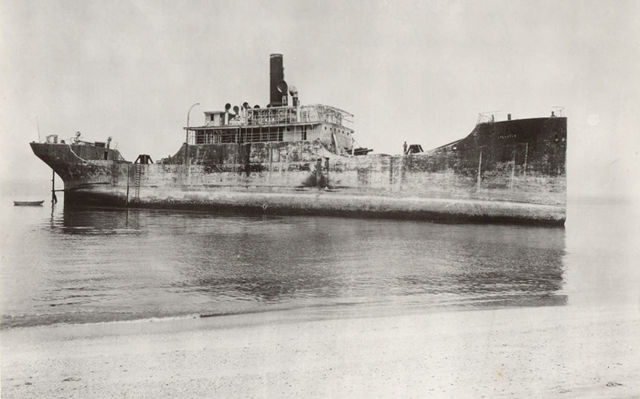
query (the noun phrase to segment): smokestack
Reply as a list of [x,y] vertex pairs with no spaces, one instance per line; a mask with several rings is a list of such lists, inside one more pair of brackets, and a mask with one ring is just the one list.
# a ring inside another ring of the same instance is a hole
[[[270,106],[279,106],[283,105],[283,96],[287,96],[286,86],[286,82],[284,82],[284,75],[283,58],[282,54],[270,54]],[[284,94],[281,92],[284,87]],[[287,105],[285,100],[284,105]]]

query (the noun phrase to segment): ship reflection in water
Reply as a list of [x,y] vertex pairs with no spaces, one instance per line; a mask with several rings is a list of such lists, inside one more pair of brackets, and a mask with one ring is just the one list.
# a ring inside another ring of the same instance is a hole
[[563,290],[564,229],[492,225],[452,225],[405,221],[312,217],[271,217],[219,216],[205,213],[141,210],[64,209],[60,206],[49,218],[42,211],[20,222],[24,226],[24,239],[36,243],[37,251],[12,251],[7,259],[8,275],[15,283],[4,292],[3,327],[64,322],[87,322],[195,315],[215,315],[244,312],[283,311],[302,311],[306,314],[366,315],[431,311],[446,308],[464,308],[563,305],[568,300]]

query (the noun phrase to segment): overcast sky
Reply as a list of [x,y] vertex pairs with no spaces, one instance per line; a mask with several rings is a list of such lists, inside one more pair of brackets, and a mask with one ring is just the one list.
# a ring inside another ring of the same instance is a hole
[[564,106],[569,126],[569,191],[574,194],[634,194],[640,192],[640,23],[640,1],[367,1],[174,1],[0,0],[0,134],[2,139],[1,180],[6,181],[18,176],[47,183],[51,172],[29,151],[28,142],[44,136],[53,133],[69,138],[78,129],[89,139],[100,141],[111,135],[125,157],[132,160],[140,153],[150,153],[154,159],[175,153],[185,138],[182,131],[190,105],[199,101],[191,116],[192,123],[203,123],[202,111],[221,109],[226,102],[266,105],[268,101],[269,53],[283,53],[287,83],[297,86],[302,102],[334,105],[354,113],[358,143],[384,153],[399,153],[404,140],[431,148],[465,136],[474,128],[479,111],[504,111],[516,118],[547,116],[553,106]]

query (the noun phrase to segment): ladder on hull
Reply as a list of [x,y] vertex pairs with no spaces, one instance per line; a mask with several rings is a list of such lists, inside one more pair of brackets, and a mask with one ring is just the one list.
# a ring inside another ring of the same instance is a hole
[[140,154],[133,164],[134,171],[133,172],[133,195],[134,196],[130,197],[130,193],[129,180],[131,177],[130,168],[129,170],[127,184],[127,206],[132,199],[135,203],[139,202],[140,196],[140,191],[141,183],[143,172],[143,168],[147,165],[154,162],[148,154]]
[[142,175],[142,165],[141,165],[137,163],[135,164],[134,165],[134,179],[133,183],[134,187],[134,197],[136,201],[138,201],[140,196],[140,186]]

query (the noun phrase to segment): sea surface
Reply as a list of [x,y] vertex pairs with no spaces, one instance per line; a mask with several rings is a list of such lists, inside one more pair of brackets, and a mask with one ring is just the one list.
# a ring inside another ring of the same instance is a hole
[[640,244],[639,212],[630,202],[609,200],[571,200],[566,228],[554,228],[505,225],[440,224],[427,222],[323,217],[230,216],[211,213],[160,210],[66,209],[62,203],[53,206],[47,201],[43,207],[14,207],[10,198],[1,198],[0,293],[0,329],[64,323],[80,323],[209,316],[261,312],[293,312],[335,317],[530,306],[614,306],[638,302]]

